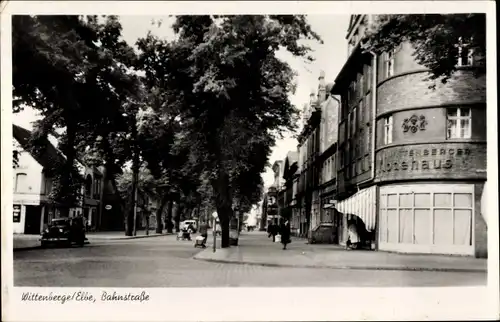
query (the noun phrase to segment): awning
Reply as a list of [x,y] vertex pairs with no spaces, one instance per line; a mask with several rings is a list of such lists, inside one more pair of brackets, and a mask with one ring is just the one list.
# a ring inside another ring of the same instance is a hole
[[485,221],[485,222],[488,227],[487,212],[488,206],[487,202],[488,198],[487,193],[487,186],[488,186],[487,182],[485,182],[482,193],[480,202],[481,208],[480,206],[481,212],[480,210],[481,215]]
[[372,231],[375,229],[376,219],[376,186],[374,186],[369,188],[361,190],[352,196],[344,200],[338,202],[337,208],[339,212],[351,215],[355,215],[362,219],[368,231]]

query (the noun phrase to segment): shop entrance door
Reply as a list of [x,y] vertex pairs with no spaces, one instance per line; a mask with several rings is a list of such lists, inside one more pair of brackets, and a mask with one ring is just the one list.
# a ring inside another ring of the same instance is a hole
[[39,206],[27,205],[29,206],[24,206],[26,207],[25,220],[25,234],[38,234],[40,233],[41,211],[41,207]]

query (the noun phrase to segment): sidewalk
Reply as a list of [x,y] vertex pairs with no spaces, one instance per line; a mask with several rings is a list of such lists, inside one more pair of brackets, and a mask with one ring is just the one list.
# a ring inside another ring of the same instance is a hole
[[113,240],[134,239],[141,238],[156,237],[170,235],[173,233],[167,233],[157,234],[154,230],[150,230],[147,236],[145,230],[139,230],[136,232],[136,236],[125,236],[125,233],[122,231],[113,231],[91,232],[87,232],[86,237],[90,240]]
[[243,232],[240,237],[239,246],[221,249],[218,241],[215,254],[211,245],[207,245],[207,249],[195,255],[193,259],[217,262],[282,267],[320,268],[343,269],[392,270],[421,271],[479,272],[483,273],[487,271],[487,260],[466,257],[439,255],[399,254],[380,251],[346,250],[342,247],[334,245],[326,245],[318,244],[312,245],[306,244],[306,239],[293,238],[287,250],[282,250],[282,245],[271,241],[264,232]]
[[[173,234],[169,233],[157,234],[154,230],[150,230],[149,235],[146,235],[144,230],[137,231],[136,236],[125,236],[125,233],[122,231],[113,231],[91,232],[86,233],[86,236],[89,242],[93,241],[106,240],[120,240],[133,239],[164,236],[171,235]],[[39,248],[41,246],[40,239],[40,235],[13,234],[13,242],[14,250],[22,250]]]

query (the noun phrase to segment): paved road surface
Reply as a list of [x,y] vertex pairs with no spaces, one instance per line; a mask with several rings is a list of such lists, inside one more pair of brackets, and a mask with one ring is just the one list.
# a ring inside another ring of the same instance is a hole
[[193,260],[192,256],[201,250],[194,248],[192,242],[175,240],[175,235],[150,238],[127,240],[94,242],[82,248],[60,248],[27,250],[14,253],[14,286],[87,287],[220,287],[243,286],[275,287],[365,286],[375,287],[386,286],[396,287],[403,286],[454,286],[485,285],[486,273],[423,272],[397,271],[349,270],[263,267],[264,266],[212,263]]

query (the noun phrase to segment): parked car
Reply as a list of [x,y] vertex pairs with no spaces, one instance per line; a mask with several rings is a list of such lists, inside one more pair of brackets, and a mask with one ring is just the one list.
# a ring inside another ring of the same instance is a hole
[[180,228],[181,230],[188,227],[190,225],[192,225],[194,231],[192,232],[195,233],[196,233],[197,229],[197,222],[194,220],[185,220],[180,224]]
[[46,229],[42,232],[40,242],[41,240],[41,246],[45,247],[50,244],[64,244],[70,246],[73,244],[76,244],[80,246],[83,246],[87,240],[85,233],[85,226],[82,217],[78,217],[74,218],[61,218],[53,219]]

